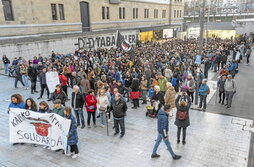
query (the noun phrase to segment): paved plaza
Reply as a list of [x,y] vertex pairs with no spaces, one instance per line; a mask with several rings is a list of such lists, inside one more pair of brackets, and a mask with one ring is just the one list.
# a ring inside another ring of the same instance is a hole
[[106,129],[100,127],[88,129],[78,129],[79,139],[79,147],[81,156],[74,160],[64,155],[60,152],[56,152],[45,149],[41,146],[35,147],[29,144],[13,146],[9,143],[8,120],[7,108],[9,103],[10,95],[14,93],[21,93],[25,98],[32,97],[36,100],[39,94],[31,95],[29,90],[18,89],[14,89],[14,79],[0,75],[0,125],[1,129],[0,138],[0,167],[46,167],[74,166],[81,167],[85,166],[102,167],[165,167],[243,167],[247,167],[251,135],[251,131],[243,130],[252,125],[252,120],[237,118],[238,117],[227,116],[210,113],[206,113],[194,110],[190,110],[190,117],[191,125],[187,130],[187,145],[176,144],[176,133],[177,129],[174,123],[175,118],[170,118],[170,122],[169,139],[175,152],[182,155],[182,159],[178,161],[173,161],[164,144],[162,142],[157,152],[162,156],[156,160],[150,158],[154,143],[157,136],[156,125],[156,119],[149,118],[145,117],[145,105],[143,105],[137,110],[132,110],[130,104],[128,104],[129,107],[126,119],[126,135],[122,138],[113,135],[112,123],[110,123],[110,136],[106,136]]

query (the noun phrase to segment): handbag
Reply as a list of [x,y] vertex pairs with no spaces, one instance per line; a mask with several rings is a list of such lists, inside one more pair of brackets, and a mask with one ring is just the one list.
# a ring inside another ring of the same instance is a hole
[[183,121],[187,119],[187,111],[183,111],[183,112],[178,111],[177,114],[177,119]]
[[130,95],[131,99],[138,99],[140,96],[140,92],[138,91],[136,92],[130,92]]
[[106,111],[107,108],[105,107],[100,106],[99,109],[99,111]]
[[94,110],[95,109],[94,105],[90,105],[92,106],[88,106],[89,111],[90,110]]

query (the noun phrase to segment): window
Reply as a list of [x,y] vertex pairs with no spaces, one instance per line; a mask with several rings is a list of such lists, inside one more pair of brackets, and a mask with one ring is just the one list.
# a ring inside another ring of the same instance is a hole
[[105,19],[109,19],[110,18],[109,13],[109,7],[102,7],[102,19],[104,20]]
[[57,11],[56,4],[51,4],[52,15],[52,19],[55,20],[59,19],[57,17]]
[[149,9],[144,9],[144,18],[149,18]]
[[104,21],[105,17],[105,7],[102,7],[102,18]]
[[133,8],[133,19],[137,19],[138,17],[138,8]]
[[176,10],[174,10],[174,18],[176,18]]
[[125,19],[125,8],[121,8],[120,6],[119,11],[119,19]]
[[179,10],[177,10],[177,19],[179,16]]
[[106,13],[107,19],[111,18],[109,16],[109,7],[107,7],[107,12]]
[[154,18],[158,18],[158,9],[155,9],[154,12]]
[[63,4],[59,4],[58,6],[59,8],[59,12],[60,20],[65,20],[64,11],[64,5]]
[[166,10],[162,10],[162,18],[166,18]]
[[182,17],[182,11],[180,9],[180,15],[179,13],[180,16],[178,17]]
[[14,21],[14,18],[12,8],[12,4],[11,0],[2,0],[3,8],[4,16],[6,21]]

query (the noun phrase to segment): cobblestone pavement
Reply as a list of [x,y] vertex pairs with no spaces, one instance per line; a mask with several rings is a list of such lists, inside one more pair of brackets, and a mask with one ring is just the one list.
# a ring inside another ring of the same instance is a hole
[[[251,132],[243,130],[243,124],[251,125],[253,121],[234,117],[214,114],[191,110],[190,115],[191,126],[187,130],[187,144],[183,146],[182,144],[177,145],[176,140],[176,132],[177,128],[174,124],[174,118],[170,118],[170,123],[169,138],[173,148],[176,153],[182,155],[182,159],[178,161],[173,161],[170,155],[162,142],[157,152],[162,156],[156,160],[150,158],[154,143],[157,136],[156,127],[156,119],[153,119],[145,117],[145,105],[141,106],[138,110],[132,110],[130,104],[126,119],[126,135],[121,139],[117,136],[113,136],[112,122],[110,125],[110,136],[106,137],[106,129],[100,127],[88,129],[78,129],[79,139],[80,157],[75,160],[65,156],[61,152],[56,153],[52,151],[44,149],[41,146],[35,147],[29,144],[12,146],[9,142],[7,105],[10,103],[9,98],[12,93],[20,93],[26,98],[31,96],[30,91],[21,89],[14,89],[14,83],[13,79],[0,75],[0,144],[0,167],[58,167],[62,166],[66,167],[73,166],[81,167],[85,166],[90,167],[151,167],[208,167],[247,167],[248,157],[250,142]],[[39,95],[38,93],[32,96],[35,100]]]

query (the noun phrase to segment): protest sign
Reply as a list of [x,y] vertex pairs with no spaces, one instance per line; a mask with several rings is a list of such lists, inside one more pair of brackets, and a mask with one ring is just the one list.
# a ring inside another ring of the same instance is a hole
[[56,85],[60,84],[60,82],[59,77],[57,72],[47,72],[46,75],[46,82],[50,93],[53,93],[55,91]]
[[53,150],[63,149],[66,153],[67,145],[67,137],[70,127],[71,121],[58,115],[54,113],[49,113],[47,114],[34,112],[29,110],[13,108],[10,108],[9,119],[9,137],[11,143],[28,143],[41,145],[48,146]]

